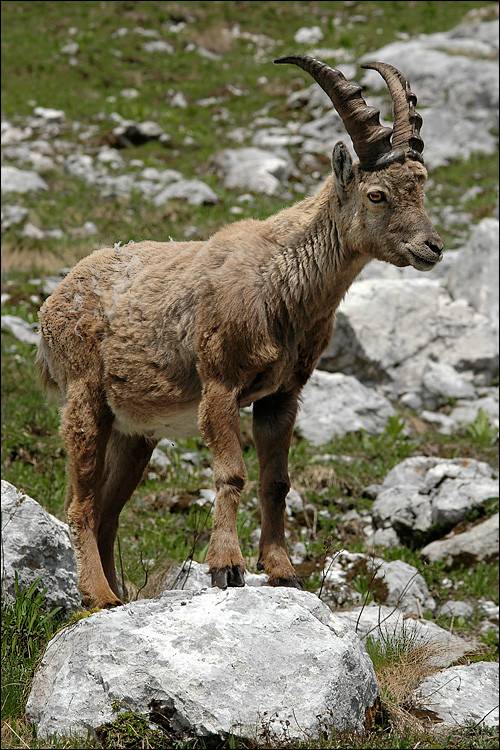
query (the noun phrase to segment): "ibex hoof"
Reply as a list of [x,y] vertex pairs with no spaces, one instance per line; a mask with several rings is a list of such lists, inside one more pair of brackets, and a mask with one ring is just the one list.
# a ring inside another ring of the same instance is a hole
[[219,569],[210,570],[211,576],[212,587],[217,587],[221,589],[225,589],[228,587],[242,587],[245,585],[244,574],[244,569],[239,566],[232,566]]
[[294,588],[302,590],[303,586],[297,577],[292,577],[290,578],[281,578],[269,579],[268,585],[275,587],[287,587]]

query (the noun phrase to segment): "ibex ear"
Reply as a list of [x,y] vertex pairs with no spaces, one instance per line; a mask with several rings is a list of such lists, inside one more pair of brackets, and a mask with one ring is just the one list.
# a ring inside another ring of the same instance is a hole
[[353,160],[344,142],[340,141],[335,144],[332,155],[332,167],[334,175],[336,179],[336,186],[339,198],[343,198],[353,177]]

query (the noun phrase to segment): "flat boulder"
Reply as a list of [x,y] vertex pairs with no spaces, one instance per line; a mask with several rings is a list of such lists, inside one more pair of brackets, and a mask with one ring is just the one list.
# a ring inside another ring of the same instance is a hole
[[33,680],[26,711],[40,738],[47,738],[55,733],[66,735],[91,731],[119,716],[121,710],[132,710],[153,719],[160,713],[167,718],[170,731],[180,737],[224,738],[232,735],[250,740],[264,738],[274,741],[320,738],[326,730],[362,731],[366,715],[376,700],[377,688],[373,666],[358,636],[327,608],[314,594],[298,590],[263,586],[201,591],[167,591],[158,599],[137,601],[113,610],[101,611],[58,633],[50,642]]

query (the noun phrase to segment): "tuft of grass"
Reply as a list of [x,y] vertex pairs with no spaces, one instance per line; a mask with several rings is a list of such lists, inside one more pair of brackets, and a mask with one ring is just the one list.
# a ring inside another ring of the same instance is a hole
[[2,611],[1,624],[2,642],[1,646],[2,660],[2,716],[16,718],[22,715],[32,675],[46,644],[56,631],[62,620],[60,608],[48,608],[44,589],[40,587],[40,580],[36,580],[28,587],[21,587],[16,574],[14,585],[14,596],[12,601],[2,599]]
[[479,409],[478,413],[474,421],[466,427],[466,435],[472,440],[474,444],[481,448],[488,448],[493,445],[494,445],[498,438],[498,430],[493,427],[487,414],[483,409]]
[[431,642],[423,643],[416,637],[416,631],[403,623],[403,627],[398,633],[386,635],[380,640],[368,637],[365,642],[366,647],[374,666],[378,684],[382,711],[394,728],[401,731],[422,729],[422,725],[416,716],[412,700],[413,693],[423,679],[437,671],[432,660],[443,647]]

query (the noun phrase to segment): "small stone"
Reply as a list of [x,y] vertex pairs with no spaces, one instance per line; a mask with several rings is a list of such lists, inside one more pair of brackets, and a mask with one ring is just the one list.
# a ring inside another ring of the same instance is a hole
[[192,205],[208,205],[218,203],[218,197],[214,191],[207,185],[199,180],[180,180],[175,182],[157,194],[153,201],[156,206],[162,206],[170,200],[175,199],[185,200]]
[[185,109],[188,105],[187,99],[182,92],[177,92],[170,100],[171,106],[180,108]]
[[468,620],[474,615],[474,608],[468,603],[463,601],[449,600],[440,607],[436,612],[436,616],[444,616],[457,618],[458,617]]
[[163,40],[154,40],[152,41],[146,42],[143,46],[144,51],[152,53],[160,53],[173,54],[174,50],[173,46],[167,42]]
[[315,44],[323,39],[323,32],[319,26],[312,27],[302,27],[298,29],[294,36],[294,41],[300,44]]
[[150,465],[158,474],[163,474],[167,468],[171,465],[171,461],[162,450],[156,447],[153,452],[150,461]]
[[72,56],[77,54],[79,51],[79,47],[78,43],[74,42],[70,42],[60,48],[60,51],[64,54]]

